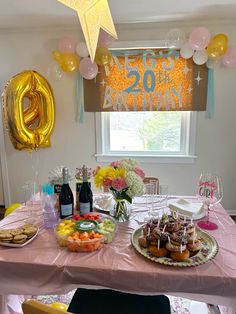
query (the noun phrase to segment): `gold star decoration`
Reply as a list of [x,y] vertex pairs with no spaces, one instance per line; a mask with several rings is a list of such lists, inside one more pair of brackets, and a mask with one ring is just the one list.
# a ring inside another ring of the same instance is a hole
[[61,3],[76,11],[79,17],[82,29],[89,52],[91,60],[94,61],[95,56],[96,52],[99,34],[101,28],[113,37],[117,39],[117,35],[107,0],[57,0]]

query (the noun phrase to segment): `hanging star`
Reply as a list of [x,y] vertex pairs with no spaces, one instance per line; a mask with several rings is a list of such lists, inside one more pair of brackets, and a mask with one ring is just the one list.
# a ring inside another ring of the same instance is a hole
[[82,29],[89,52],[91,60],[94,61],[95,56],[96,52],[99,34],[101,28],[113,37],[117,39],[117,35],[107,0],[56,0],[61,3],[76,11],[79,17]]

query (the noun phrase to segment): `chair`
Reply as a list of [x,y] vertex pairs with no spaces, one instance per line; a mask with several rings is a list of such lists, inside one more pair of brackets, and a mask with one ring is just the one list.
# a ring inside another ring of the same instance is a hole
[[24,314],[63,314],[67,313],[69,314],[71,312],[66,312],[62,310],[50,307],[51,306],[47,305],[35,300],[26,300],[22,305],[22,309]]
[[159,179],[154,177],[145,177],[143,181],[145,183],[154,183],[156,187],[156,189],[155,194],[159,194],[160,192]]
[[170,314],[170,304],[169,300],[166,296],[162,295],[156,296],[148,296],[138,295],[120,292],[108,289],[95,290],[85,289],[77,289],[70,303],[68,310],[76,314],[132,314],[132,313],[139,314],[155,313],[156,314]]

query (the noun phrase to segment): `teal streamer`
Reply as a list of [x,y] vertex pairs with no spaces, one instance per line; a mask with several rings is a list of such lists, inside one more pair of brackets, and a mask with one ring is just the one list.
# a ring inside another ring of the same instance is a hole
[[84,123],[84,93],[83,78],[78,71],[77,82],[77,93],[76,110],[76,122]]
[[207,99],[207,108],[206,115],[209,119],[213,117],[214,113],[215,101],[214,84],[214,70],[212,69],[208,69],[208,82]]

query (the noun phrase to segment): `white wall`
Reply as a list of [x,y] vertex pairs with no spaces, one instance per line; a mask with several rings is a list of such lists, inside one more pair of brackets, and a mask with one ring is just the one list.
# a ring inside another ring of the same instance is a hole
[[[201,171],[206,170],[218,173],[222,177],[225,190],[223,204],[227,210],[236,212],[235,201],[236,159],[235,123],[236,109],[236,70],[218,67],[215,72],[215,86],[216,102],[214,118],[210,120],[205,118],[205,112],[198,113],[196,150],[198,157],[195,163],[186,165],[164,164],[143,164],[147,174],[159,177],[162,184],[168,184],[171,194],[194,194],[198,178]],[[73,170],[84,163],[92,167],[96,166],[95,153],[95,115],[91,113],[85,113],[85,124],[75,123],[75,92],[76,80],[74,75],[65,75],[60,82],[51,81],[56,101],[56,121],[55,128],[52,138],[52,147],[34,152],[32,157],[26,151],[21,152],[14,149],[9,139],[7,132],[5,132],[7,155],[12,201],[19,201],[23,199],[21,187],[26,180],[34,179],[34,168],[38,162],[39,182],[47,181],[48,172],[56,166],[63,164],[68,166]],[[20,32],[0,32],[0,41],[1,45],[0,54],[0,84],[2,89],[8,80],[15,74],[27,69],[34,69],[46,76],[46,70],[50,60],[50,52],[56,48],[57,40],[68,34],[78,41],[79,37],[78,31],[73,29],[65,31],[52,30],[36,30]],[[170,28],[183,26],[189,32],[195,25],[165,24],[146,24],[141,27],[132,24],[119,27],[118,31],[120,40],[144,40],[163,39]],[[218,22],[207,25],[212,33],[222,32],[228,34],[232,44],[236,44],[235,24]]]
[[2,172],[1,169],[1,160],[0,163],[0,206],[3,205],[4,205],[4,201],[3,188]]

